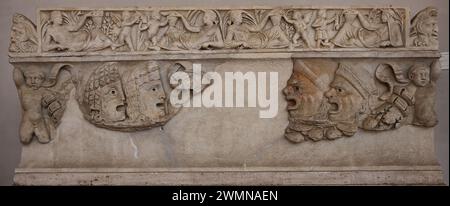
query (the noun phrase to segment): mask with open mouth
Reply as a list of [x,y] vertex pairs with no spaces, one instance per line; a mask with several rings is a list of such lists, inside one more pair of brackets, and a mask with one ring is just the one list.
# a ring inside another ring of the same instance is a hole
[[94,72],[89,77],[84,87],[83,101],[80,107],[86,119],[90,122],[99,127],[120,131],[133,131],[142,130],[164,125],[168,121],[179,111],[179,108],[172,108],[167,98],[167,93],[170,86],[167,79],[163,78],[168,74],[162,75],[160,63],[155,61],[149,61],[144,63],[128,64],[124,68],[118,62],[111,62],[105,63],[96,68]]
[[329,120],[335,123],[337,129],[347,136],[351,136],[356,132],[361,114],[368,112],[368,108],[372,97],[376,96],[378,92],[370,74],[362,68],[357,68],[341,63],[336,71],[334,80],[330,83],[330,89],[324,94],[330,104],[330,108],[328,112],[328,116]]
[[357,114],[362,106],[363,100],[362,96],[358,94],[357,90],[347,80],[341,76],[337,75],[331,84],[330,83],[330,88],[325,94],[331,106],[328,112],[329,119],[333,121],[345,121],[354,120]]
[[119,72],[116,63],[106,63],[97,68],[91,75],[88,80],[85,87],[83,104],[87,111],[86,118],[96,123],[108,124],[124,120],[126,117],[126,103]]
[[128,97],[127,101],[129,105],[128,113],[130,121],[142,126],[146,125],[150,126],[154,124],[162,123],[166,121],[166,114],[168,113],[166,101],[166,95],[161,78],[158,63],[151,61],[144,67],[139,67],[126,74],[124,78],[126,82],[124,86]]
[[285,137],[289,140],[296,143],[302,142],[310,139],[314,141],[317,141],[324,137],[321,128],[330,123],[326,119],[326,115],[328,104],[325,100],[323,93],[325,89],[328,78],[328,74],[317,74],[319,67],[310,67],[301,60],[296,60],[294,63],[294,68],[293,73],[287,83],[287,85],[283,90],[287,103],[287,109],[289,113],[289,124],[285,132]]
[[101,99],[101,114],[103,119],[111,122],[115,122],[123,120],[126,118],[125,96],[124,95],[121,83],[122,82],[118,81],[100,89]]
[[292,75],[288,81],[286,86],[283,90],[284,95],[287,102],[287,109],[291,117],[296,117],[305,119],[314,117],[321,112],[320,108],[322,107],[321,103],[323,102],[323,91],[326,86],[322,83],[324,82],[322,76],[316,75],[311,68],[301,61],[296,61],[294,64],[294,70]]

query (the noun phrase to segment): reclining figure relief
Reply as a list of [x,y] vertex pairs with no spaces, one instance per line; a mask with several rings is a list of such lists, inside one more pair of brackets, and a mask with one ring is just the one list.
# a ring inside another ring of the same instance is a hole
[[182,51],[202,50],[269,49],[288,51],[297,49],[306,50],[318,49],[331,50],[337,48],[401,48],[418,47],[437,48],[437,10],[433,8],[428,8],[421,11],[411,20],[411,30],[407,32],[408,9],[388,7],[386,8],[295,8],[255,9],[202,9],[196,10],[168,9],[78,10],[69,9],[55,10],[40,10],[38,28],[23,15],[16,14],[13,20],[13,31],[10,49],[10,53],[26,53],[99,52],[113,53],[120,52]]

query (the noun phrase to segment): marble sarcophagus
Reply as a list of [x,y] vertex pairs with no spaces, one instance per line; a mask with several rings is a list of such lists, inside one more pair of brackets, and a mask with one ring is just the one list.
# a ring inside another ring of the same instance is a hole
[[437,12],[436,8],[426,8],[414,15],[406,8],[387,7],[347,8],[286,7],[282,8],[169,8],[39,9],[37,21],[32,21],[19,13],[12,17],[10,62],[14,67],[13,75],[22,109],[22,119],[18,137],[23,144],[21,161],[14,178],[17,185],[319,185],[368,185],[379,184],[402,185],[428,185],[443,184],[442,173],[434,152],[433,127],[438,123],[435,110],[436,83],[440,71],[438,45]]

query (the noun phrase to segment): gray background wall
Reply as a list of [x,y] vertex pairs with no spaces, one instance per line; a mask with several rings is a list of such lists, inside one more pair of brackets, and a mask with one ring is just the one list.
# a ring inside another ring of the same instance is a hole
[[[328,0],[225,0],[129,0],[125,1],[117,0],[80,0],[76,1],[40,0],[35,1],[27,0],[4,0],[0,2],[0,66],[1,64],[0,73],[0,185],[11,185],[15,167],[19,164],[21,147],[18,136],[18,131],[20,119],[20,106],[15,86],[12,77],[12,71],[13,67],[8,63],[9,34],[11,25],[11,18],[14,13],[20,13],[35,21],[37,8],[54,7],[120,7],[146,6],[189,7],[201,6],[216,7],[237,7],[241,6],[245,7],[256,6],[288,6],[292,5],[301,6],[386,6],[390,5],[394,6],[407,7],[411,9],[412,14],[428,6],[433,6],[439,9],[439,17],[438,21],[440,34],[439,39],[441,52],[448,52],[449,34],[448,22],[449,16],[448,12],[449,0],[377,0],[336,0],[332,1]],[[443,169],[446,183],[448,184],[449,178],[449,166],[448,162],[449,152],[449,91],[449,77],[448,70],[444,70],[438,83],[437,111],[440,123],[437,127],[435,136],[436,152]]]

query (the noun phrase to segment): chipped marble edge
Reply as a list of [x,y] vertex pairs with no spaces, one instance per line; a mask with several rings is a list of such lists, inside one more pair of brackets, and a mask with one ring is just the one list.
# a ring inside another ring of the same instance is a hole
[[429,171],[425,170],[374,170],[372,171],[317,171],[313,172],[307,171],[263,171],[259,172],[237,171],[195,172],[145,172],[123,173],[116,172],[66,173],[16,173],[14,177],[14,185],[121,185],[167,185],[263,185],[428,185],[445,186],[442,174],[442,171],[433,170]]
[[173,168],[15,168],[15,174],[28,173],[106,173],[131,173],[164,172],[230,172],[328,172],[351,171],[443,171],[439,165],[430,165],[428,166],[363,166],[341,167],[265,167],[195,167]]
[[24,62],[81,62],[104,61],[124,61],[147,60],[176,60],[209,59],[279,59],[302,58],[440,58],[441,56],[440,51],[430,51],[398,50],[395,51],[367,51],[363,52],[359,51],[318,51],[296,52],[242,52],[242,51],[231,53],[203,53],[199,52],[183,53],[159,53],[155,52],[139,53],[109,53],[111,54],[88,53],[68,54],[56,56],[48,55],[26,54],[10,54],[9,63]]
[[410,11],[410,7],[405,7],[386,5],[377,5],[369,6],[371,5],[359,6],[355,5],[351,6],[335,6],[301,5],[287,5],[273,6],[253,5],[249,5],[245,6],[241,5],[231,6],[219,6],[221,7],[213,6],[203,6],[199,5],[200,6],[139,6],[117,7],[45,7],[37,8],[37,12],[46,11],[59,10],[63,11],[78,10],[89,10],[87,11],[96,10],[112,11],[133,10],[151,10],[155,9],[162,10],[177,10],[181,11],[190,10],[213,9],[220,10],[229,10],[240,9],[244,10],[249,9],[278,9],[276,8],[285,9],[379,9],[383,8],[402,9],[406,11]]

